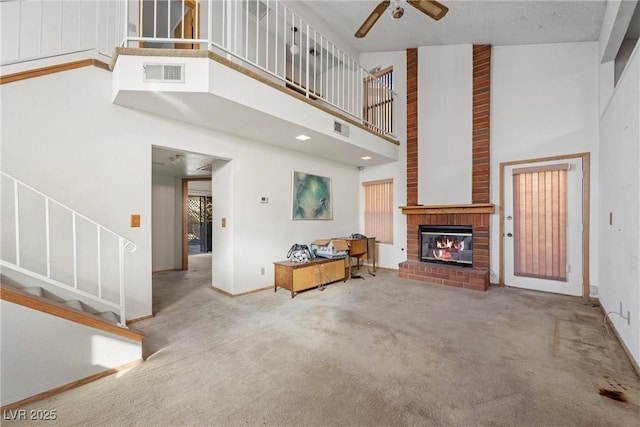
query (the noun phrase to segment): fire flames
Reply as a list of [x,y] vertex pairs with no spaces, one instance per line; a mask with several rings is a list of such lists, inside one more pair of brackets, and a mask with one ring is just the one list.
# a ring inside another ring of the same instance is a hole
[[457,240],[446,236],[442,236],[435,239],[436,247],[433,251],[434,258],[445,259],[450,259],[452,258],[451,254],[452,252],[456,253],[464,250],[464,240]]

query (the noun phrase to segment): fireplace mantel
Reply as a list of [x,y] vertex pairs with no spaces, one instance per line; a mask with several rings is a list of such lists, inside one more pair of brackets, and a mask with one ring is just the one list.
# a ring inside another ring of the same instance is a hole
[[491,214],[495,212],[495,205],[490,203],[478,203],[474,204],[448,205],[421,205],[401,206],[402,213],[406,215],[425,215],[448,214]]

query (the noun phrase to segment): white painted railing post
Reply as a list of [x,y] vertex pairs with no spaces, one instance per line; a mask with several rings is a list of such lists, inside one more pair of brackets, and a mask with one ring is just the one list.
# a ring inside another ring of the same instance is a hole
[[208,20],[207,27],[208,34],[207,38],[208,38],[207,50],[211,50],[211,48],[213,45],[213,3],[212,1],[208,1],[207,6],[208,10],[207,11]]
[[120,326],[125,327],[126,323],[125,300],[126,300],[125,293],[125,285],[124,262],[124,257],[125,249],[124,238],[120,236],[119,241],[119,275],[120,311],[120,323],[119,321]]
[[47,277],[51,279],[51,259],[50,236],[50,215],[49,200],[47,197],[45,200],[45,222],[46,256],[46,265]]
[[73,285],[76,290],[78,287],[77,252],[77,225],[76,214],[74,211],[72,214],[72,239],[73,262]]
[[[306,41],[305,42],[305,51],[304,49],[306,60],[306,64],[305,68],[306,68],[305,82],[304,86],[306,89],[306,93],[307,97],[310,97],[310,68],[309,63],[310,57],[309,40],[310,42],[309,31],[310,28],[308,23],[305,28]],[[302,52],[302,48],[300,51]]]
[[14,182],[14,210],[15,236],[15,252],[16,265],[20,267],[21,266],[20,251],[20,234],[19,205],[19,193],[18,182],[16,179]]
[[124,18],[125,22],[124,29],[124,34],[123,43],[122,43],[124,47],[128,47],[129,30],[129,0],[121,0],[124,5]]

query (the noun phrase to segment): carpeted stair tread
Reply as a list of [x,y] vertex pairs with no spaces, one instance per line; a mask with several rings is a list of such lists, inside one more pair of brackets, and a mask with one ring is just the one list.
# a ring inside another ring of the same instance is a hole
[[85,311],[84,306],[79,300],[68,300],[70,301],[66,301],[62,302],[62,305],[67,306],[65,307],[73,308],[78,310]]
[[117,315],[113,312],[109,311],[104,311],[106,312],[97,313],[97,317],[98,316],[110,322],[115,323],[119,323],[119,319]]
[[34,296],[43,297],[44,297],[44,293],[42,288],[40,287],[30,287],[22,289],[24,292]]

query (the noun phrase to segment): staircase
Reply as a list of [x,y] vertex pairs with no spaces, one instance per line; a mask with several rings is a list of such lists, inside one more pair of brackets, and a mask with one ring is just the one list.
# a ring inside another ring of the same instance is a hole
[[[98,311],[87,304],[77,299],[71,300],[64,300],[53,293],[41,287],[26,287],[22,288],[18,285],[10,285],[6,283],[0,283],[0,291],[3,300],[8,301],[48,313],[89,325],[93,324],[111,331],[122,332],[124,336],[128,336],[129,329],[120,326],[120,319],[118,315],[112,311]],[[139,335],[134,333],[134,338]]]
[[2,390],[0,405],[6,411],[92,381],[138,363],[142,360],[142,335],[126,327],[125,306],[125,256],[137,248],[129,240],[5,173],[1,172],[1,212],[0,305],[2,348],[0,385]]

